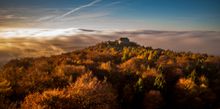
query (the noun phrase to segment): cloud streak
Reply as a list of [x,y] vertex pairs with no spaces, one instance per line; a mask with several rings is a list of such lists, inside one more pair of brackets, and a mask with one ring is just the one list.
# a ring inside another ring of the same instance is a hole
[[4,15],[0,16],[0,20],[24,20],[28,18],[26,17],[18,16],[11,14],[7,14],[9,15]]
[[78,11],[84,8],[92,6],[99,2],[101,2],[101,0],[95,0],[89,3],[90,4],[83,5],[73,9],[73,10],[70,11],[65,13],[66,14],[64,14],[60,16],[55,18],[56,19],[60,19],[66,16]]

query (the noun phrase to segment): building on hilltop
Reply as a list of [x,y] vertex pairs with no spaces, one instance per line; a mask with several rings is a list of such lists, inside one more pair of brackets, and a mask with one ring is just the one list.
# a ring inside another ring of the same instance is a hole
[[129,39],[125,37],[121,37],[118,41],[118,44],[129,44],[130,42],[130,40]]

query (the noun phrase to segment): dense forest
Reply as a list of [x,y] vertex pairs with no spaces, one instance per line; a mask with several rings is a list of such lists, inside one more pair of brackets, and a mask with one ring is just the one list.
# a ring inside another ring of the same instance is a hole
[[119,41],[107,41],[80,50],[76,50],[72,52],[49,57],[27,58],[12,60],[3,66],[0,70],[0,109],[15,109],[19,108],[26,109],[166,109],[215,109],[220,108],[220,57],[189,52],[177,52],[169,50],[157,49],[141,46],[133,42],[120,43]]

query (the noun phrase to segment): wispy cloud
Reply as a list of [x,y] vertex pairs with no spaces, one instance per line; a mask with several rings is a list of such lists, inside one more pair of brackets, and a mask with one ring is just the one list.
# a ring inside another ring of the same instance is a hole
[[82,13],[76,16],[69,17],[64,19],[66,21],[80,20],[89,19],[93,18],[97,18],[106,16],[110,14],[109,12],[97,12],[95,13]]
[[12,14],[7,14],[9,15],[4,15],[0,16],[0,20],[10,20],[15,19],[20,20],[24,20],[28,17],[17,16]]
[[104,7],[116,5],[122,3],[121,1],[116,1],[114,2],[113,2],[109,4],[108,4]]
[[78,11],[84,8],[92,6],[97,3],[103,1],[101,0],[95,0],[91,2],[91,3],[77,7],[78,8],[75,8],[72,10],[60,16],[55,18],[56,19],[60,19],[66,16]]
[[41,17],[35,21],[39,22],[44,21],[51,19],[55,17],[55,15],[46,15],[48,16]]

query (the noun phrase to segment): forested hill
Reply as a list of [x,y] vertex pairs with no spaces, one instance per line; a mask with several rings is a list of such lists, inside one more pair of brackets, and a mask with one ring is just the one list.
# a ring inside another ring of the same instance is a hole
[[29,109],[36,108],[69,109],[159,109],[171,108],[186,109],[211,109],[220,108],[220,57],[214,56],[210,56],[206,54],[197,54],[189,52],[175,52],[170,50],[156,49],[139,45],[126,39],[119,41],[111,41],[103,42],[87,48],[59,55],[49,57],[31,58],[27,58],[12,60],[2,67],[0,71],[0,108],[18,108]]

